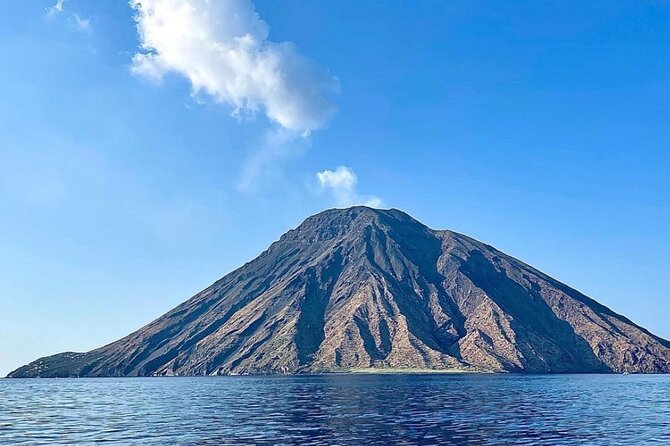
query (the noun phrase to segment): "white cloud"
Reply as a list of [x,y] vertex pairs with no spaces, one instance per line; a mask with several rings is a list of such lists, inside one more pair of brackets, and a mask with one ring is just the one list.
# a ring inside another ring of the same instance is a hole
[[[73,13],[68,17],[67,21],[69,25],[80,31],[87,32],[91,32],[93,28],[90,18],[83,18],[77,13]],[[64,12],[64,5],[67,0],[57,0],[57,2],[52,6],[45,8],[47,13],[47,17],[53,17],[60,14]]]
[[281,128],[272,128],[264,132],[256,150],[247,158],[240,172],[237,185],[237,189],[243,192],[250,192],[257,188],[260,178],[274,169],[277,172],[277,167],[280,167],[282,161],[288,158],[297,156],[311,143],[310,138],[297,138],[294,132]]
[[56,14],[58,14],[62,12],[64,8],[64,4],[66,0],[57,0],[57,1],[53,6],[49,7],[46,8],[47,14],[48,16],[52,16]]
[[363,205],[371,207],[380,207],[382,204],[382,200],[374,196],[360,196],[357,192],[357,187],[358,179],[355,173],[348,167],[344,166],[340,166],[333,170],[324,170],[316,174],[317,180],[321,189],[329,191],[333,196],[336,206],[341,207],[346,207],[356,205]]
[[178,73],[190,81],[194,93],[204,92],[217,102],[229,104],[234,108],[233,115],[242,118],[261,111],[272,121],[289,130],[306,134],[325,125],[334,111],[330,96],[337,88],[337,79],[313,62],[300,54],[292,42],[274,42],[269,40],[269,26],[260,18],[251,0],[130,0],[130,4],[135,10],[142,51],[134,55],[132,70],[137,74],[159,80],[168,72]]
[[88,32],[92,31],[92,27],[91,22],[89,18],[82,18],[76,13],[73,14],[74,21],[73,23],[76,28],[81,31]]

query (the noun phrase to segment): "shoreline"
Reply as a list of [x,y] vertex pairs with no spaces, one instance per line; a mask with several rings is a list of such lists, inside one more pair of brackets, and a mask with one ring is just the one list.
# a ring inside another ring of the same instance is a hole
[[441,369],[415,368],[395,368],[389,367],[387,368],[358,368],[344,369],[341,371],[325,371],[322,373],[313,373],[316,374],[341,374],[364,375],[402,375],[425,374],[493,374],[498,372],[480,370],[455,368]]

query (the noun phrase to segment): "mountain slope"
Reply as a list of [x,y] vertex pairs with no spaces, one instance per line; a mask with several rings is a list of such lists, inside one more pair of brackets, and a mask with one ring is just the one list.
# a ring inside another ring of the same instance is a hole
[[256,258],[141,329],[113,343],[87,353],[65,353],[38,360],[11,373],[10,377],[203,375],[242,373],[307,373],[366,368],[413,368],[503,371],[541,373],[594,372],[670,373],[670,344],[587,297],[531,267],[487,245],[455,232],[431,230],[399,210],[374,210],[362,206],[347,209],[326,211],[311,217]]

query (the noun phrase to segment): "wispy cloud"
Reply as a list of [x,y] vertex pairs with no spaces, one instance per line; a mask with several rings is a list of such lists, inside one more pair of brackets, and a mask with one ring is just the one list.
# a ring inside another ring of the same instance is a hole
[[134,55],[132,69],[137,74],[160,80],[168,72],[178,73],[190,81],[194,93],[204,92],[218,102],[233,106],[233,115],[239,118],[252,117],[260,110],[271,121],[286,129],[302,134],[306,134],[325,125],[334,111],[330,96],[337,88],[338,80],[314,62],[300,54],[292,42],[274,42],[269,39],[269,27],[256,11],[252,2],[248,0],[211,1],[207,0],[129,0],[135,10],[142,51]]
[[289,158],[300,155],[310,145],[310,138],[297,138],[293,132],[282,128],[274,128],[266,130],[262,135],[262,138],[257,148],[249,155],[241,169],[237,185],[237,189],[242,192],[253,192],[259,185],[259,179],[274,168],[275,172],[282,166],[281,162]]
[[73,16],[73,24],[78,30],[86,32],[90,32],[92,31],[92,27],[90,18],[83,18],[78,15],[80,14],[74,13]]
[[357,189],[358,177],[349,167],[344,166],[340,166],[333,170],[324,170],[317,173],[316,178],[322,191],[328,191],[332,196],[337,207],[346,207],[356,205],[364,205],[372,207],[381,207],[382,201],[379,197],[373,196],[363,196],[358,194]]
[[63,12],[65,0],[57,0],[57,2],[52,6],[46,8],[47,14],[48,16],[52,16],[60,13]]
[[[88,33],[92,32],[93,28],[90,18],[86,18],[77,13],[73,13],[68,15],[67,21],[69,25],[76,29],[76,30]],[[66,0],[58,0],[54,5],[46,8],[47,17],[53,17],[60,14],[64,13],[65,9],[64,8]]]

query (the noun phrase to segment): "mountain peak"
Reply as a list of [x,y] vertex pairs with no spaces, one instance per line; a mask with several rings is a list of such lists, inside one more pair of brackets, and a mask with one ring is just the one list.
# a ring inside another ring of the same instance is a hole
[[400,210],[357,207],[327,210],[310,217],[287,233],[261,255],[146,326],[120,340],[90,352],[61,354],[38,360],[10,374],[15,377],[96,376],[211,375],[249,373],[309,373],[370,368],[404,368],[534,372],[670,372],[670,344],[582,294],[514,258],[469,237],[447,231],[434,231]]
[[328,209],[307,218],[296,228],[289,231],[280,238],[279,242],[298,241],[305,244],[337,239],[362,240],[362,234],[369,230],[381,230],[386,231],[403,226],[414,226],[427,229],[425,226],[405,213],[396,209],[378,209],[365,206],[352,206],[354,207]]
[[392,208],[388,209],[379,209],[361,205],[344,208],[333,208],[325,210],[307,218],[300,226],[306,225],[310,227],[317,224],[325,224],[332,223],[345,225],[354,223],[359,224],[366,224],[383,221],[390,223],[393,221],[402,222],[412,222],[417,224],[421,224],[406,213],[397,209]]

